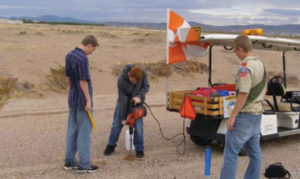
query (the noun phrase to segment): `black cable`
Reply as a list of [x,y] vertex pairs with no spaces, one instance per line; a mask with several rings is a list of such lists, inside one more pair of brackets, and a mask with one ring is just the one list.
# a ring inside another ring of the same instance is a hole
[[[154,118],[158,125],[160,133],[163,139],[164,138],[166,140],[172,140],[177,137],[182,135],[183,137],[183,138],[182,142],[179,143],[176,148],[177,153],[181,155],[185,154],[186,150],[186,144],[185,127],[185,117],[183,120],[183,132],[181,133],[179,133],[171,137],[167,137],[164,135],[159,121],[152,111],[150,107],[147,103],[144,102],[145,105],[149,110],[153,118]],[[181,152],[179,151],[179,147],[182,146],[183,144],[183,151]]]

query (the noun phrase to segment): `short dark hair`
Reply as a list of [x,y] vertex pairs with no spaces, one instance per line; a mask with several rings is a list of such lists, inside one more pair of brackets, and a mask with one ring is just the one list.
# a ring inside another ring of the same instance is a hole
[[246,53],[250,51],[252,51],[253,47],[252,48],[252,43],[248,36],[244,35],[239,35],[234,41],[234,47],[235,49],[239,47],[241,47]]
[[94,38],[96,37],[92,35],[88,35],[81,41],[82,45],[86,46],[90,44],[94,47],[99,46],[99,44],[96,38]]

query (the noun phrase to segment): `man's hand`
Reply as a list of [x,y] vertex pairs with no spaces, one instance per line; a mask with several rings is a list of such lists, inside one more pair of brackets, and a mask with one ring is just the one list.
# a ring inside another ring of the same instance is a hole
[[140,98],[136,96],[136,97],[133,98],[134,104],[135,105],[141,103],[141,99]]
[[122,120],[121,124],[122,122],[122,125],[126,125],[127,124],[127,120]]
[[91,110],[91,102],[89,101],[87,101],[85,108],[86,113],[87,112],[90,112]]
[[236,118],[231,116],[227,122],[227,130],[230,131],[234,129],[234,125]]
[[228,121],[227,122],[227,130],[230,131],[234,129],[234,125],[236,120],[236,117],[239,113],[243,107],[246,103],[248,97],[248,93],[244,93],[243,92],[239,93],[237,97],[235,106]]

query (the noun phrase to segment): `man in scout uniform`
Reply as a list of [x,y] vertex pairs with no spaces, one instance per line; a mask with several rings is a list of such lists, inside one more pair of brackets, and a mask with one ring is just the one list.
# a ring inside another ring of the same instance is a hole
[[244,146],[250,159],[248,167],[243,179],[258,179],[260,175],[261,161],[260,134],[261,115],[263,111],[262,103],[265,92],[265,82],[266,74],[264,66],[260,60],[253,54],[251,41],[247,36],[241,35],[234,40],[234,51],[237,56],[242,62],[241,66],[238,71],[235,82],[237,91],[237,95],[236,104],[227,123],[227,131],[225,139],[224,160],[220,178],[223,179],[235,179],[236,175],[238,156],[240,151]]

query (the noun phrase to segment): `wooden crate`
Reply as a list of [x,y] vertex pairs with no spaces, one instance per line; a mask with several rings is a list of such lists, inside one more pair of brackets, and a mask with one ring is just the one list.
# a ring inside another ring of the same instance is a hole
[[223,107],[223,98],[221,97],[205,97],[192,95],[193,90],[187,90],[185,91],[179,91],[169,92],[168,97],[168,109],[171,110],[179,111],[184,98],[184,96],[189,96],[192,101],[192,104],[197,114],[199,114],[207,116],[221,116],[224,114]]

